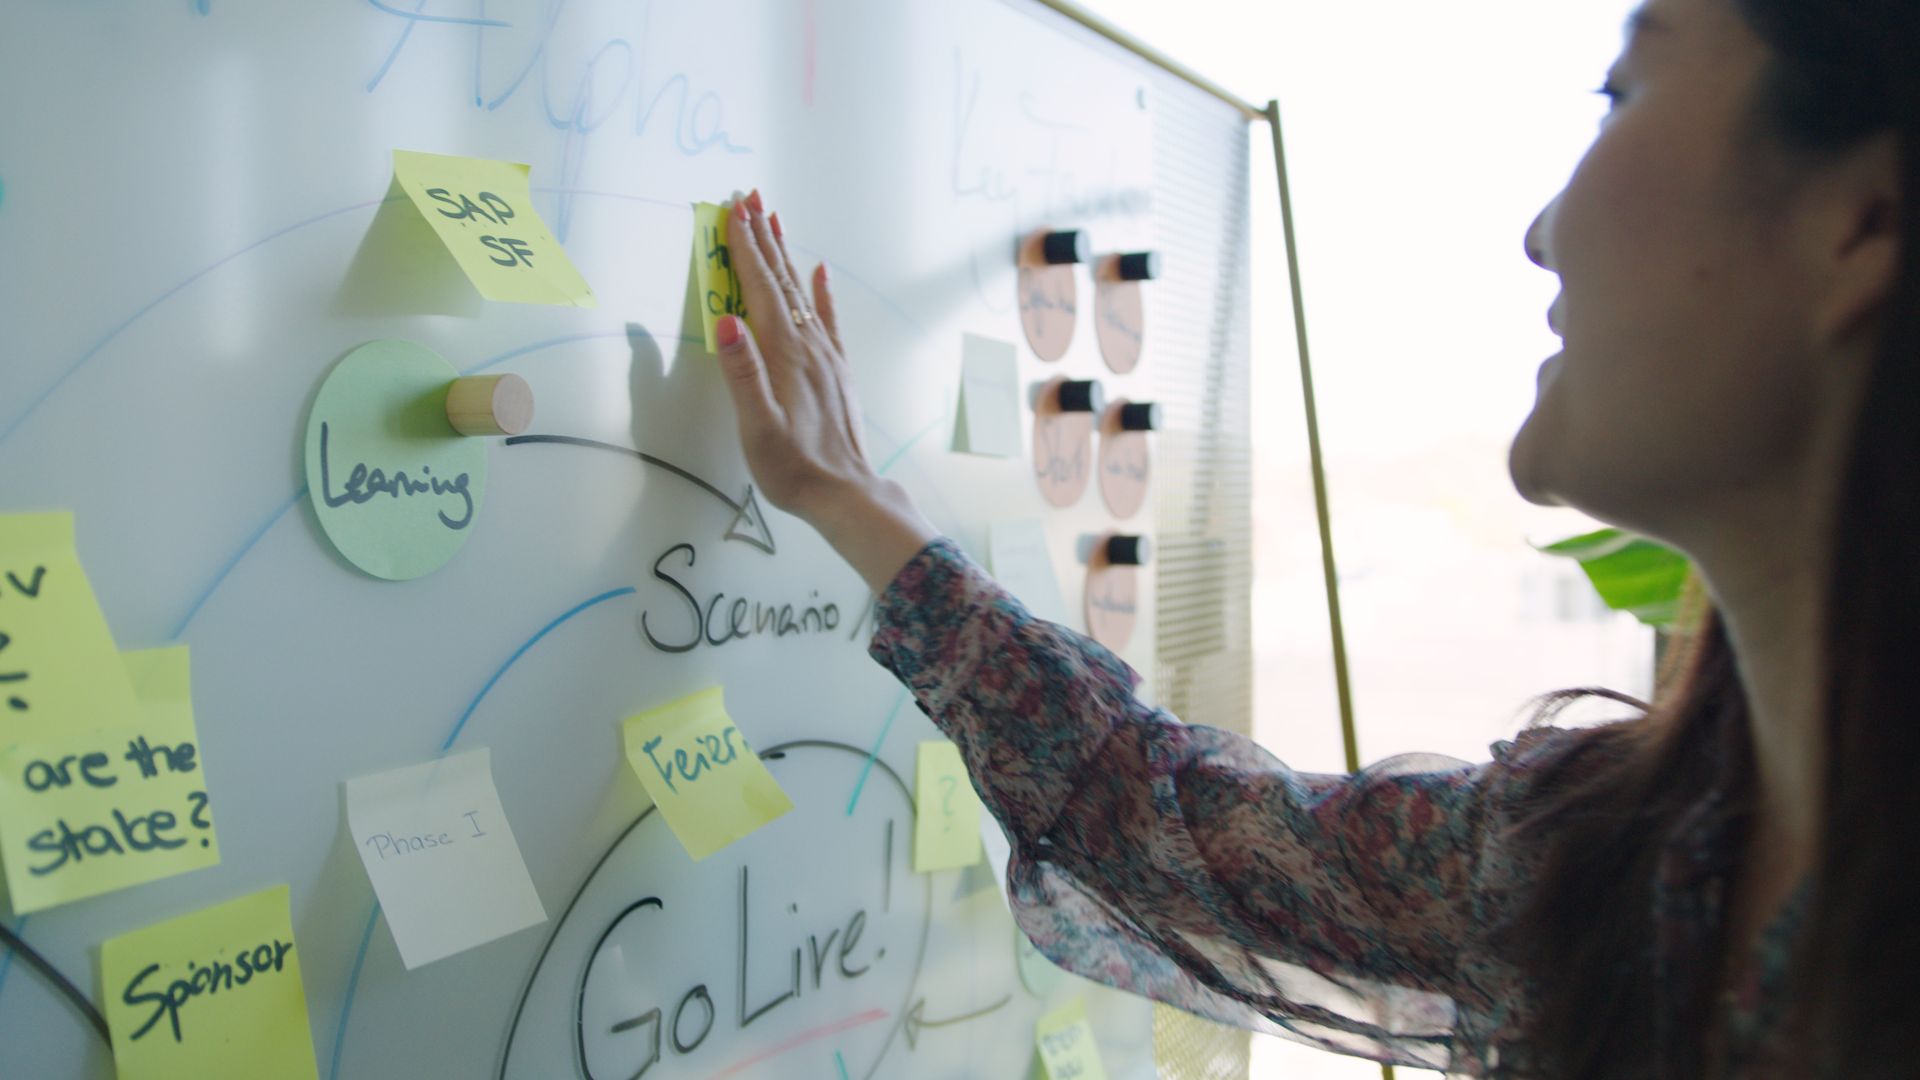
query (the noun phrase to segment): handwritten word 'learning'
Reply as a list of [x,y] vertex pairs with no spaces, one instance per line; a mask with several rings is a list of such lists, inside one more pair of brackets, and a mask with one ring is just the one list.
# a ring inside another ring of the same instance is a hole
[[331,487],[329,452],[329,425],[323,421],[321,425],[319,458],[321,469],[323,498],[329,508],[338,508],[350,504],[364,504],[382,493],[397,499],[403,494],[409,496],[431,492],[435,495],[454,494],[464,500],[464,514],[456,521],[443,510],[438,513],[439,521],[449,529],[461,530],[471,523],[474,507],[469,487],[469,474],[461,473],[451,482],[444,482],[437,477],[432,477],[428,466],[420,466],[423,481],[410,480],[404,471],[397,471],[390,477],[380,468],[369,469],[365,463],[356,463],[347,478],[340,494],[336,496]]

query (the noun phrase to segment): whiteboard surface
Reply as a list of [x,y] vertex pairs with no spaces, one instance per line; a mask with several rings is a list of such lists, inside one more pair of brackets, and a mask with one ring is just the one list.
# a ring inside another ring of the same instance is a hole
[[[1020,1076],[1030,1065],[1034,1018],[1082,993],[1113,1076],[1151,1076],[1149,1005],[1073,978],[1040,999],[1016,977],[1013,922],[983,871],[911,874],[909,777],[916,743],[937,733],[866,653],[871,601],[861,581],[802,523],[753,500],[732,417],[689,294],[691,203],[757,187],[780,212],[797,259],[829,261],[874,457],[983,563],[990,521],[1042,517],[1067,606],[1080,626],[1085,538],[1115,528],[1151,532],[1152,511],[1116,523],[1092,489],[1070,510],[1044,505],[1030,463],[950,453],[963,331],[1018,342],[1013,243],[1036,224],[1088,227],[1101,253],[1154,245],[1154,102],[1167,80],[1035,5],[985,0],[645,3],[603,1],[31,3],[0,18],[0,326],[0,511],[73,509],[80,553],[121,649],[191,644],[198,730],[225,861],[219,866],[8,923],[95,997],[92,952],[103,939],[280,882],[288,883],[322,1077],[579,1076],[634,1075],[650,1027],[611,1025],[661,1008],[667,1037],[647,1076]],[[606,444],[490,442],[487,498],[467,545],[442,569],[411,582],[376,581],[329,547],[305,496],[300,443],[308,405],[328,368],[356,346],[385,337],[421,342],[465,373],[514,371],[539,401],[532,432]],[[550,921],[410,973],[403,969],[344,825],[341,781],[482,746],[490,750],[499,793]],[[347,280],[389,186],[394,148],[528,162],[537,208],[596,293],[599,311],[497,304],[442,287],[433,314],[372,314]],[[688,861],[649,808],[619,749],[621,719],[719,683],[734,717],[797,804],[796,811],[698,865]],[[0,961],[0,1073],[40,1077],[107,1077],[112,1065],[97,1037],[24,966]],[[1045,365],[1020,344],[1023,387],[1058,374],[1103,379],[1110,397],[1155,398],[1154,325],[1140,369],[1117,377],[1100,363],[1084,275],[1080,322],[1066,359]],[[735,600],[794,613],[800,632],[726,635]],[[1128,663],[1154,673],[1154,590],[1149,567]],[[788,988],[798,948],[800,991],[740,1022]]]

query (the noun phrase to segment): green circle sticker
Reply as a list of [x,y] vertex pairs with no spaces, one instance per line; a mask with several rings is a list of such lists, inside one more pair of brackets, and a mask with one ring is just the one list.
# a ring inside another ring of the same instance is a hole
[[343,556],[370,575],[390,580],[415,579],[444,565],[463,546],[484,499],[487,445],[484,439],[459,435],[446,416],[447,388],[458,374],[444,358],[421,345],[403,340],[382,340],[363,345],[339,360],[320,388],[309,415],[306,433],[306,474],[313,507],[326,534]]

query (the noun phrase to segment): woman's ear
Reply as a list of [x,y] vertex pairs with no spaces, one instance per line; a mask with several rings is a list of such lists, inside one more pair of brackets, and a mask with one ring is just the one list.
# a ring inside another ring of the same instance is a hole
[[1801,251],[1817,289],[1815,332],[1818,346],[1831,347],[1843,343],[1868,327],[1894,288],[1901,260],[1901,219],[1906,210],[1901,204],[1901,148],[1895,134],[1888,133],[1872,138],[1823,167],[1801,192]]

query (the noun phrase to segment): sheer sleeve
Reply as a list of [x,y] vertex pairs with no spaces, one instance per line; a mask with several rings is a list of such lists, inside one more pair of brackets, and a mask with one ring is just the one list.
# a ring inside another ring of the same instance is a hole
[[1062,627],[1036,619],[945,539],[921,551],[884,594],[871,654],[910,687],[923,710],[958,744],[985,804],[1003,825],[1013,849],[1007,881],[1016,919],[1038,948],[1067,970],[1217,1020],[1384,1061],[1479,1075],[1494,1072],[1530,998],[1491,940],[1533,868],[1500,847],[1506,817],[1546,731],[1496,748],[1496,761],[1474,766],[1443,757],[1398,757],[1350,777],[1294,773],[1243,736],[1185,724],[1133,696],[1137,676],[1108,650]]

